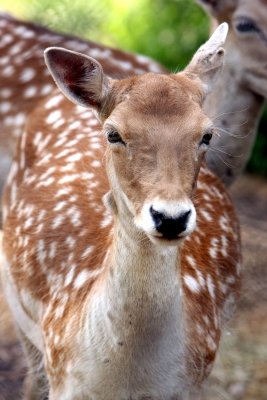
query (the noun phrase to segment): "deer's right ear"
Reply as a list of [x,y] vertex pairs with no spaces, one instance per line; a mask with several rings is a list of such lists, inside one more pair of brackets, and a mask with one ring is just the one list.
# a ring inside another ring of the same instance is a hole
[[92,107],[99,111],[101,110],[109,89],[109,78],[105,75],[101,66],[96,60],[88,56],[62,48],[52,47],[45,50],[44,55],[47,66],[55,82],[59,88],[65,95],[68,99],[75,103],[85,107]]
[[223,65],[224,55],[224,46],[228,31],[228,23],[224,23],[219,25],[208,41],[201,46],[195,54],[192,59],[188,66],[185,68],[184,72],[190,76],[194,76],[199,78],[203,85],[206,93],[210,91],[215,80]]

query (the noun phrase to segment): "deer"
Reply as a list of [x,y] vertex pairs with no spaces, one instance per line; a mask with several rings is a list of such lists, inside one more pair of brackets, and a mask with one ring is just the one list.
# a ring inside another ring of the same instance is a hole
[[72,36],[53,31],[34,23],[21,21],[8,14],[0,13],[0,132],[0,198],[16,148],[17,139],[21,137],[26,119],[29,114],[40,100],[50,94],[57,89],[44,63],[43,52],[49,46],[58,46],[65,47],[71,50],[77,50],[92,56],[101,62],[105,72],[114,78],[123,77],[146,72],[166,72],[166,69],[156,62],[142,55],[132,54],[104,46]]
[[267,32],[266,28],[267,14],[267,2],[263,0],[257,0],[253,1],[245,0],[197,0],[212,17],[213,29],[225,20],[229,25],[229,32],[225,47],[226,51],[225,64],[221,75],[214,85],[214,89],[205,99],[204,108],[208,115],[216,119],[216,126],[220,134],[214,137],[211,148],[207,155],[207,164],[223,181],[227,186],[231,185],[243,171],[251,153],[255,139],[260,118],[267,95],[267,71],[266,67],[267,47]]
[[222,69],[224,56],[224,45],[228,29],[224,22],[197,51],[184,71],[172,74],[147,73],[120,79],[109,78],[98,61],[88,55],[58,47],[51,47],[45,50],[45,61],[52,76],[60,90],[43,99],[27,119],[6,184],[3,206],[3,278],[5,294],[14,318],[29,365],[29,374],[25,384],[25,399],[74,400],[86,399],[103,400],[185,400],[193,393],[199,393],[201,385],[212,369],[223,328],[234,312],[240,289],[241,260],[239,225],[231,199],[223,184],[207,167],[204,158],[212,137],[217,132],[212,121],[203,110],[203,101]]

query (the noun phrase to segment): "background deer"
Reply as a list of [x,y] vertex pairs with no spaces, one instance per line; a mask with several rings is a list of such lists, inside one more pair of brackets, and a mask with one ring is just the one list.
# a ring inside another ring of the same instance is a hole
[[[120,80],[110,79],[97,61],[87,56],[59,48],[51,48],[46,51],[46,62],[58,86],[75,105],[57,93],[44,100],[28,118],[9,176],[4,202],[3,270],[6,294],[24,344],[32,375],[27,387],[26,399],[44,399],[49,387],[49,400],[88,399],[164,399],[183,399],[206,378],[212,367],[224,323],[232,315],[239,288],[240,262],[239,228],[231,202],[222,185],[202,162],[213,132],[212,122],[202,110],[203,99],[222,66],[227,24],[222,24],[208,42],[200,48],[184,72],[170,75],[148,74]],[[93,108],[98,114],[99,122],[87,108]],[[105,157],[106,170],[101,166]]]
[[267,52],[267,2],[263,0],[198,0],[215,19],[213,21],[215,26],[226,20],[229,25],[229,33],[226,43],[226,55],[224,68],[220,77],[216,82],[212,93],[206,98],[204,108],[211,117],[215,118],[215,124],[220,135],[214,137],[212,144],[214,151],[209,151],[207,155],[207,162],[210,168],[228,185],[232,183],[244,168],[251,152],[264,102],[267,95],[267,70],[266,66]]
[[68,35],[56,33],[38,25],[17,20],[9,15],[0,13],[0,141],[0,197],[2,192],[15,150],[17,138],[21,136],[26,118],[40,100],[55,90],[55,86],[45,65],[43,57],[44,50],[49,46],[63,46],[71,50],[81,51],[96,58],[101,62],[106,73],[115,78],[148,72],[162,72],[166,70],[155,62],[143,56],[131,54],[106,47]]

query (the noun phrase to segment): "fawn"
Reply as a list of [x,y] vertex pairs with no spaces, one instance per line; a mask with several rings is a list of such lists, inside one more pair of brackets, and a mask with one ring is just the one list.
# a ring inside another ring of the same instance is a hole
[[[238,295],[240,280],[240,250],[239,227],[231,201],[223,185],[207,168],[203,160],[214,131],[212,122],[204,113],[202,107],[204,98],[222,67],[227,24],[222,24],[196,53],[184,72],[167,75],[151,73],[118,80],[108,77],[98,62],[91,57],[60,48],[48,48],[45,53],[46,63],[56,83],[68,99],[59,92],[42,101],[28,119],[9,176],[4,195],[3,275],[6,295],[13,313],[29,363],[30,373],[26,386],[25,399],[72,400],[76,399],[105,400],[182,400],[196,390],[211,371],[225,321],[232,315]],[[101,167],[105,159],[106,168]]]

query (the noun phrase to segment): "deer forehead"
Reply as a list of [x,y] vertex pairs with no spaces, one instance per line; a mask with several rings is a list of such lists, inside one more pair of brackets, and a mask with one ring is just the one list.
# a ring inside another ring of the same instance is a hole
[[[145,74],[145,75],[121,82],[116,82],[116,93],[124,92],[123,100],[114,108],[106,122],[106,126],[113,125],[123,134],[125,139],[131,139],[139,137],[143,140],[149,139],[152,145],[154,140],[158,139],[165,142],[167,137],[172,136],[173,140],[178,139],[184,133],[188,138],[188,134],[199,135],[211,122],[201,109],[201,105],[203,94],[200,86],[197,82],[192,81],[182,74],[177,76],[171,76],[152,74]],[[127,82],[128,88],[124,86]]]
[[[188,107],[188,103],[193,102],[197,103],[201,102],[203,94],[201,87],[196,80],[189,79],[186,75],[182,73],[174,75],[165,75],[149,73],[126,80],[116,82],[116,86],[118,87],[120,93],[120,88],[127,93],[126,98],[131,100],[131,107],[137,110],[141,110],[147,114],[155,114],[162,110],[163,110],[162,114],[170,115],[177,112],[177,109],[184,113]],[[175,109],[171,107],[172,105]]]

